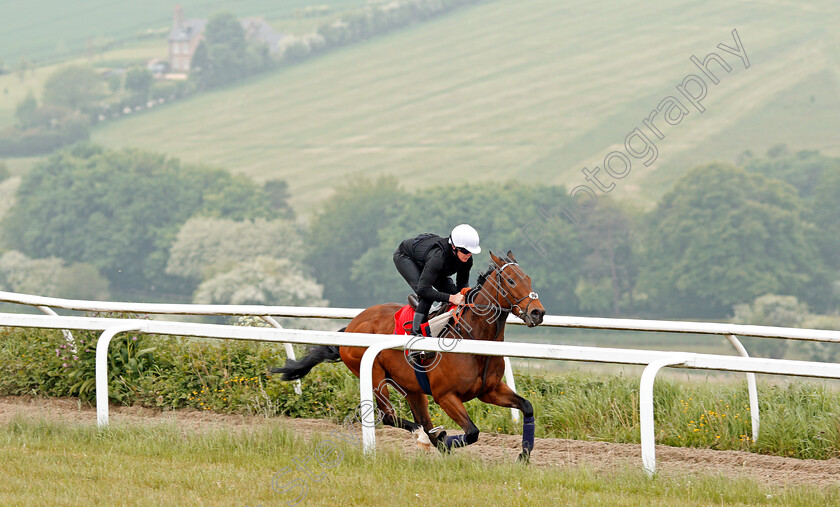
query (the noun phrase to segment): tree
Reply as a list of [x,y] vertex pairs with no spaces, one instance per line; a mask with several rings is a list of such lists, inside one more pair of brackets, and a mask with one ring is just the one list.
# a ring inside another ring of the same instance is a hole
[[336,189],[335,195],[324,202],[322,209],[315,215],[306,240],[308,254],[305,259],[318,281],[325,287],[325,296],[333,305],[346,306],[358,306],[361,301],[370,302],[369,288],[351,279],[352,264],[368,251],[378,245],[377,233],[389,224],[400,211],[402,204],[408,197],[398,186],[397,180],[392,177],[381,177],[374,181],[362,178],[351,180]]
[[90,300],[108,300],[110,296],[108,280],[102,276],[94,266],[86,263],[75,263],[61,270],[58,276],[58,297],[64,298]]
[[108,295],[108,283],[94,267],[88,264],[77,263],[66,267],[63,260],[55,257],[40,259],[32,259],[17,251],[9,251],[0,256],[0,288],[20,293],[67,298],[88,299],[106,299]]
[[[169,249],[181,225],[194,214],[207,214],[228,218],[246,219],[273,216],[266,197],[255,184],[246,185],[243,178],[234,178],[224,171],[182,166],[178,160],[136,149],[108,150],[89,144],[80,144],[56,154],[36,166],[24,176],[15,203],[3,220],[3,239],[9,246],[35,258],[55,256],[69,261],[90,263],[107,277],[113,289],[119,291],[155,291],[191,293],[194,285],[165,273]],[[234,196],[225,195],[228,188],[232,189]],[[236,206],[226,206],[236,200]]]
[[271,207],[275,210],[282,216],[289,219],[293,219],[295,214],[293,209],[288,202],[290,197],[288,187],[288,183],[284,180],[275,179],[264,182],[263,189],[269,199]]
[[467,222],[474,226],[480,234],[484,252],[474,258],[473,281],[489,264],[487,249],[501,253],[512,250],[525,272],[531,276],[534,290],[539,292],[541,300],[550,312],[573,312],[579,310],[575,290],[580,274],[583,248],[574,225],[563,219],[557,210],[569,204],[568,194],[563,187],[531,186],[511,181],[504,183],[495,183],[433,187],[402,198],[403,203],[394,219],[376,235],[376,243],[352,264],[352,279],[357,285],[356,299],[367,302],[403,301],[410,289],[393,266],[392,256],[400,241],[423,232],[447,235],[456,224]]
[[59,287],[58,282],[58,276],[63,267],[63,260],[53,257],[42,259],[32,259],[17,251],[7,251],[0,258],[0,284],[12,291],[21,293],[48,296],[57,296]]
[[0,161],[0,223],[7,212],[15,203],[15,196],[21,180],[20,178],[2,178],[3,169],[6,165]]
[[202,40],[196,48],[193,54],[190,66],[191,77],[203,83],[210,78],[211,66],[208,53],[206,41]]
[[113,73],[108,76],[107,80],[108,88],[112,94],[119,92],[123,85],[123,79],[121,75],[117,73]]
[[322,298],[323,288],[291,261],[287,259],[276,259],[268,257],[259,257],[238,264],[229,271],[219,274],[203,283],[197,288],[193,302],[204,304],[246,304],[312,306],[326,306],[327,301]]
[[[635,226],[633,218],[621,208],[608,199],[602,199],[596,207],[586,214],[582,214],[578,228],[585,251],[585,255],[582,265],[582,274],[585,280],[581,280],[575,292],[581,302],[581,309],[602,315],[608,313],[617,317],[621,312],[622,305],[632,306],[634,290],[638,273],[638,260],[634,242]],[[605,284],[609,286],[609,303],[605,312],[602,301],[585,303],[581,295],[585,294],[590,299],[596,296],[603,298]]]
[[240,221],[199,216],[190,219],[181,227],[171,248],[166,272],[175,275],[201,282],[228,271],[235,265],[257,257],[285,258],[299,263],[303,256],[303,245],[301,237],[293,222],[279,219],[275,220],[257,219],[253,221]]
[[811,206],[809,214],[816,227],[814,238],[820,249],[824,261],[835,270],[840,270],[840,220],[837,219],[840,215],[840,159],[835,159],[839,163],[834,167],[828,168],[823,172]]
[[[799,327],[809,316],[807,305],[800,303],[795,296],[782,296],[774,294],[766,294],[755,299],[752,304],[740,304],[735,306],[734,311],[733,323],[781,327]],[[789,344],[789,340],[758,338],[747,338],[746,342],[752,355],[777,359],[783,358]]]
[[0,183],[1,183],[6,180],[10,177],[10,173],[7,166],[5,162],[0,161]]
[[210,88],[224,85],[240,79],[248,74],[249,64],[247,54],[248,45],[243,27],[233,14],[226,12],[221,12],[211,16],[205,29],[205,38],[196,49],[191,66],[195,71],[196,78],[202,86]]
[[73,65],[63,68],[50,75],[44,85],[43,103],[66,107],[74,111],[85,111],[93,107],[104,95],[104,83],[98,74],[90,67]]
[[746,172],[727,164],[715,163],[691,169],[662,199],[650,216],[643,255],[645,262],[640,282],[662,313],[677,314],[689,317],[719,317],[727,314],[733,305],[752,300],[762,294],[773,293],[798,296],[813,305],[825,305],[830,293],[824,267],[808,234],[809,225],[801,218],[801,205],[793,188],[781,182]]
[[21,83],[25,81],[26,73],[32,70],[32,65],[26,57],[21,57],[16,66],[15,67],[15,71]]
[[767,177],[781,180],[795,187],[803,200],[810,200],[817,191],[823,173],[827,170],[840,169],[840,158],[835,158],[824,156],[818,150],[810,151],[804,150],[790,155],[778,149],[771,149],[768,155],[772,152],[775,156],[763,159],[752,159],[744,167],[747,171],[761,174]]
[[16,118],[17,118],[21,129],[26,129],[34,125],[34,115],[38,105],[37,101],[33,93],[30,91],[24,99],[16,107]]
[[607,314],[611,312],[615,315],[615,291],[612,281],[609,277],[603,277],[595,282],[591,282],[584,278],[579,279],[575,290],[575,294],[579,301],[581,311],[601,315]]
[[127,71],[125,79],[125,88],[131,92],[136,96],[141,97],[145,101],[148,97],[150,89],[154,80],[152,73],[147,69],[140,67],[133,67]]

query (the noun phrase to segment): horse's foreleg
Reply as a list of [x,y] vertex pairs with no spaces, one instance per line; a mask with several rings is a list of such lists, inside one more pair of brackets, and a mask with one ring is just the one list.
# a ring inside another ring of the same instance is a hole
[[524,419],[522,439],[522,452],[518,459],[522,461],[528,462],[534,446],[534,436],[535,424],[533,408],[530,402],[517,394],[508,386],[501,381],[494,390],[486,393],[478,398],[483,402],[503,407],[519,409],[523,413]]
[[479,433],[478,429],[471,420],[461,399],[455,393],[450,393],[439,397],[436,401],[448,416],[454,421],[463,429],[465,433],[461,435],[449,436],[444,437],[443,441],[443,445],[446,451],[450,450],[454,447],[462,447],[473,443],[478,440]]

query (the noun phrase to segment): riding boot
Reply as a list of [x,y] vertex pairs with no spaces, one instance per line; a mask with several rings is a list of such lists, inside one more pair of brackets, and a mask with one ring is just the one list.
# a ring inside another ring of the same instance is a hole
[[[423,336],[422,329],[422,325],[425,321],[428,315],[417,312],[415,312],[412,327],[411,334],[415,336]],[[419,364],[426,359],[427,351],[413,351],[408,354],[408,358],[414,362]]]

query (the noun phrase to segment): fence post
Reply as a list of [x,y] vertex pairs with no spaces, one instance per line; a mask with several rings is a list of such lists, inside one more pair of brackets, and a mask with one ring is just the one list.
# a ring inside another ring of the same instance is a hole
[[[515,380],[510,360],[507,356],[504,357],[505,373],[505,377],[507,385],[515,392],[516,392]],[[519,410],[511,407],[511,413],[512,419],[514,423],[519,423]]]
[[648,364],[643,371],[640,383],[640,416],[641,450],[643,466],[648,475],[652,476],[655,472],[656,465],[655,456],[655,443],[653,397],[653,388],[656,375],[663,367],[684,364],[690,358],[690,354],[675,354],[675,355],[654,361]]
[[414,336],[407,335],[370,346],[363,355],[360,367],[360,402],[362,421],[361,419],[363,438],[363,450],[366,455],[375,452],[375,412],[376,406],[374,401],[373,390],[372,371],[374,362],[377,356],[382,350],[394,348],[404,348],[407,343]]
[[[751,417],[752,437],[754,443],[759,436],[760,420],[760,412],[757,393],[756,378],[754,373],[746,373],[748,389]],[[727,334],[726,338],[738,352],[741,357],[750,357],[743,345],[733,334]]]
[[108,375],[107,368],[108,346],[115,335],[122,332],[137,331],[144,329],[144,326],[135,322],[131,324],[117,325],[106,330],[101,334],[96,346],[95,375],[97,416],[97,423],[98,427],[103,427],[108,426],[109,422],[108,389]]

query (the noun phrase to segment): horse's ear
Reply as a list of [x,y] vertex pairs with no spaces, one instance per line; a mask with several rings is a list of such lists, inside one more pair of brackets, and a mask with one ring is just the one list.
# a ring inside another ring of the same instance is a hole
[[494,262],[498,265],[499,265],[503,264],[502,260],[491,251],[489,251],[490,256],[493,261]]
[[507,255],[508,259],[509,259],[514,262],[517,262],[512,253],[513,252],[509,250],[506,255]]

